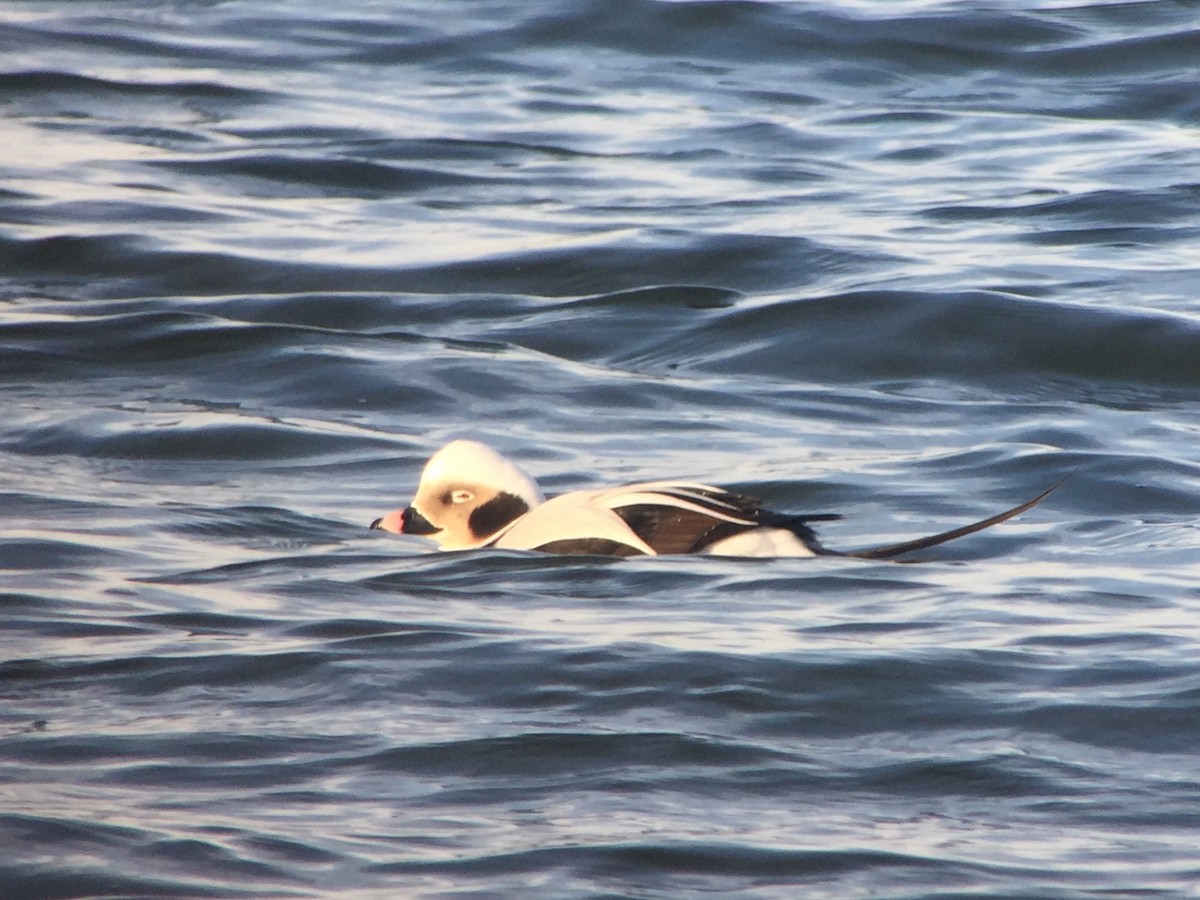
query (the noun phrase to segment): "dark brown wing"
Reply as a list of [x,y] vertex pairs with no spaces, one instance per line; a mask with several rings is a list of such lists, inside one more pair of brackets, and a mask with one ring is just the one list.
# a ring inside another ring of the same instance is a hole
[[632,546],[611,540],[599,538],[584,538],[553,541],[531,549],[540,552],[563,555],[581,555],[626,557],[644,555],[643,551]]
[[[612,507],[638,537],[660,554],[695,554],[722,540],[758,528],[781,528],[791,531],[819,552],[816,535],[805,523],[839,519],[837,514],[784,515],[765,510],[756,498],[712,488],[680,485],[656,488],[654,492],[663,498],[662,503],[641,501]],[[645,497],[646,491],[637,491],[638,496]],[[673,501],[689,504],[684,507]]]
[[731,522],[716,518],[707,513],[663,504],[636,504],[613,509],[615,513],[622,518],[634,533],[659,554],[685,554],[698,552],[718,540],[759,527],[755,523]]

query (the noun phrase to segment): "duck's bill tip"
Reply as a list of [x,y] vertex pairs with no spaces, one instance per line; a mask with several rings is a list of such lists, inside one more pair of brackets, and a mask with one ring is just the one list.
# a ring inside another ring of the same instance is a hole
[[396,510],[376,519],[368,526],[373,530],[380,530],[393,533],[403,533],[404,529],[404,510]]
[[373,530],[380,530],[392,533],[427,536],[439,533],[442,529],[432,524],[412,506],[396,510],[374,520],[369,527]]

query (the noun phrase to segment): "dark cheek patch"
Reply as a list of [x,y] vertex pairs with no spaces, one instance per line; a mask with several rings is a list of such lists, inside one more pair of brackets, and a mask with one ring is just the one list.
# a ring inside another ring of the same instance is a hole
[[520,516],[529,511],[529,506],[525,501],[514,495],[503,492],[490,500],[482,504],[472,512],[468,520],[469,528],[477,539],[491,535]]

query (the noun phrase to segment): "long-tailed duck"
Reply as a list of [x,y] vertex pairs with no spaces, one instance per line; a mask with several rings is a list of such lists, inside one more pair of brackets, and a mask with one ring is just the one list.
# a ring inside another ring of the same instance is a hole
[[396,533],[429,536],[444,550],[489,548],[616,556],[686,554],[759,557],[828,555],[867,558],[888,558],[940,544],[984,529],[1024,512],[1044,499],[1057,485],[1026,502],[991,517],[945,532],[899,543],[851,551],[836,551],[823,547],[810,525],[842,518],[837,513],[787,515],[765,509],[757,499],[704,484],[661,481],[569,492],[546,500],[535,481],[516,464],[482,443],[458,439],[439,450],[426,464],[412,504],[375,520],[370,527]]

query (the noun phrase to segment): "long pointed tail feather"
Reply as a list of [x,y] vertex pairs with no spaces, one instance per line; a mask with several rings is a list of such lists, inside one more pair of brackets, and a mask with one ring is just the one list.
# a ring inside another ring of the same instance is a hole
[[986,519],[930,536],[902,542],[854,551],[828,551],[837,555],[868,559],[885,559],[934,546],[968,535],[975,533],[1010,519],[1034,507],[1065,482],[1064,478],[1034,498],[1019,505]]

